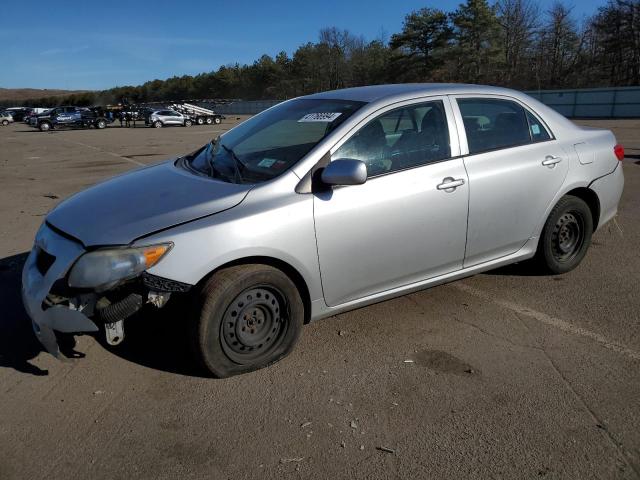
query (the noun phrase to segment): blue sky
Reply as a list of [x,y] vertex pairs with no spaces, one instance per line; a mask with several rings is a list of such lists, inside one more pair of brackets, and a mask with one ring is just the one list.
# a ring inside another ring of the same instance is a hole
[[[411,11],[426,6],[435,6],[448,11],[456,9],[461,0],[430,2],[411,0],[327,0],[315,1],[293,0],[170,1],[158,0],[148,2],[143,0],[111,2],[69,0],[60,2],[29,0],[3,2],[0,14],[0,87],[19,88],[103,89],[118,85],[139,84],[148,80],[215,70],[221,65],[233,63],[250,63],[264,53],[274,55],[283,50],[290,54],[302,43],[316,41],[321,28],[331,26],[348,29],[369,39],[378,38],[382,31],[389,35],[400,30],[404,16]],[[575,0],[572,4],[577,20],[593,13],[606,0]],[[538,0],[542,10],[547,9],[553,0]]]

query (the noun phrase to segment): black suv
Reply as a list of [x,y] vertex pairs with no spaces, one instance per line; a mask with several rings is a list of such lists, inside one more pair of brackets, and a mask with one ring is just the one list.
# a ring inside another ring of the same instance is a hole
[[62,106],[54,108],[43,113],[30,118],[30,125],[44,131],[56,128],[93,128],[104,129],[111,121],[101,110],[70,106]]

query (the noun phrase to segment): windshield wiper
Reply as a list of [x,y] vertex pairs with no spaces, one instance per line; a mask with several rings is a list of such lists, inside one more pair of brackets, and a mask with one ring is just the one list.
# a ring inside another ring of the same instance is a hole
[[213,151],[214,141],[211,141],[207,147],[208,155],[207,164],[209,168],[209,175],[213,178],[223,178],[227,181],[229,180],[227,176],[222,174],[216,167],[214,164],[214,158]]
[[244,170],[245,164],[239,159],[235,153],[232,148],[228,147],[221,143],[220,142],[220,146],[231,156],[234,166],[236,176],[237,174],[238,183],[243,183],[243,178],[240,172],[240,165]]

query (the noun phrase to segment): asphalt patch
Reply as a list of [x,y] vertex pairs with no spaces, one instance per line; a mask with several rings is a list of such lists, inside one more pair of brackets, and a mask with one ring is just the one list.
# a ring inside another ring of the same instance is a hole
[[415,356],[415,363],[420,366],[428,368],[431,370],[442,373],[458,375],[475,375],[478,373],[476,369],[469,364],[447,352],[439,350],[421,350]]

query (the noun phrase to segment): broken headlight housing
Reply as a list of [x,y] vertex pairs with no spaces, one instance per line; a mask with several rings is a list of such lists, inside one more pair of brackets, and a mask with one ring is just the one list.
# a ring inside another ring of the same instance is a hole
[[75,288],[90,288],[100,291],[108,290],[125,281],[136,277],[159,262],[172,248],[173,243],[164,243],[162,244],[132,248],[123,248],[101,249],[86,253],[80,257],[71,269],[68,279],[69,286]]

